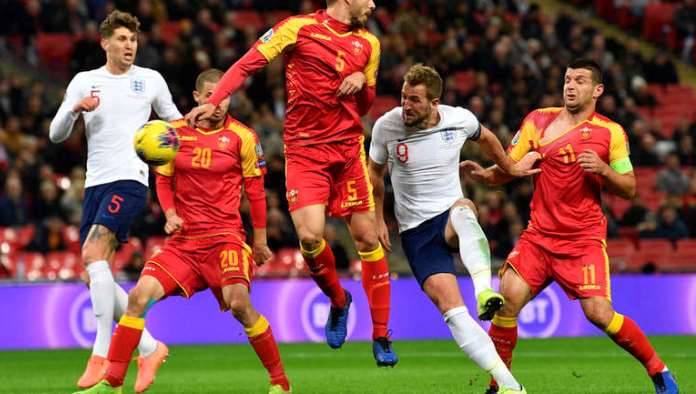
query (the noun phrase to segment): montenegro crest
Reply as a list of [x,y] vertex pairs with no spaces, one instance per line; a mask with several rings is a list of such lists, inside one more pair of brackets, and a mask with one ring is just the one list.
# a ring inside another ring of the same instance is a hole
[[223,149],[227,147],[230,141],[229,137],[225,136],[222,136],[218,138],[218,147],[219,149]]
[[589,127],[585,126],[580,130],[581,132],[581,136],[583,140],[586,140],[590,138],[590,133],[591,129]]

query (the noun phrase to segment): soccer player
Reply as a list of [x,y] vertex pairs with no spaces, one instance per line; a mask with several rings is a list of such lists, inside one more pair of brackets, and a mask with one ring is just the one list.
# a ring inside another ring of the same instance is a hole
[[348,313],[351,303],[351,294],[342,288],[335,267],[335,259],[331,249],[323,238],[326,213],[346,220],[362,261],[362,277],[373,323],[373,354],[378,366],[394,366],[398,360],[387,337],[390,303],[390,286],[388,264],[377,236],[373,201],[363,145],[363,128],[360,117],[366,113],[374,100],[380,49],[378,39],[363,27],[375,7],[373,0],[327,0],[328,7],[311,14],[289,17],[265,33],[245,55],[228,70],[207,104],[195,108],[186,116],[189,121],[209,116],[224,99],[239,88],[249,75],[284,53],[286,62],[287,107],[284,131],[287,199],[304,258],[316,283],[330,299],[331,307],[325,331],[328,345],[332,348],[340,348],[346,339]]
[[[481,149],[504,168],[518,176],[531,175],[539,170],[529,170],[534,161],[524,160],[517,165],[508,157],[499,141],[490,130],[482,126],[471,112],[460,107],[453,107],[439,103],[442,92],[442,78],[433,68],[417,64],[408,70],[402,90],[401,105],[384,114],[374,125],[370,149],[369,172],[373,186],[380,240],[387,250],[391,249],[383,212],[384,190],[384,176],[388,167],[395,196],[395,210],[403,248],[412,270],[423,290],[442,314],[460,348],[479,366],[501,382],[501,393],[525,393],[496,352],[493,343],[482,328],[471,318],[463,301],[456,278],[452,253],[458,249],[462,260],[472,277],[480,319],[489,321],[505,301],[501,295],[491,290],[490,252],[486,237],[477,221],[475,204],[471,201],[463,198],[459,175],[459,161],[461,148],[467,139],[476,141]],[[520,169],[526,164],[527,170]]]
[[[50,126],[50,140],[55,143],[63,142],[69,137],[76,122],[81,116],[85,124],[88,149],[87,170],[80,233],[83,260],[86,267],[92,304],[97,323],[97,332],[93,350],[85,371],[76,384],[82,388],[93,386],[100,380],[107,366],[106,358],[114,319],[118,320],[126,309],[128,298],[126,292],[114,281],[109,262],[119,242],[127,242],[130,225],[145,207],[148,188],[148,166],[138,158],[133,147],[134,134],[149,118],[153,108],[161,119],[172,120],[182,117],[173,102],[165,80],[157,71],[133,65],[137,51],[138,19],[130,14],[115,10],[100,25],[101,45],[106,54],[106,64],[98,69],[78,73],[68,85],[64,99]],[[166,346],[145,332],[139,347],[139,369],[136,387],[147,387],[152,381],[156,370],[169,353]]]
[[[602,71],[596,62],[586,59],[576,59],[567,66],[563,91],[564,107],[538,109],[527,115],[508,149],[512,160],[519,160],[529,152],[538,152],[542,157],[531,204],[531,220],[501,271],[501,291],[507,301],[493,319],[489,332],[501,357],[510,366],[517,339],[517,317],[521,309],[553,280],[557,281],[571,299],[578,299],[588,320],[608,334],[611,339],[641,362],[652,379],[657,393],[678,393],[677,385],[669,371],[637,324],[631,319],[616,312],[611,305],[609,267],[605,241],[607,223],[600,206],[600,193],[603,186],[610,192],[628,200],[635,195],[635,180],[630,159],[626,134],[620,125],[595,112],[596,102],[603,92]],[[464,162],[463,166],[474,178],[492,184],[501,184],[511,179],[497,167],[483,168],[472,162]],[[495,382],[491,383],[490,393],[495,393]]]
[[[110,364],[104,380],[94,387],[79,393],[87,394],[120,392],[132,353],[142,333],[146,312],[153,303],[165,297],[177,294],[190,297],[196,292],[210,288],[218,300],[222,310],[231,310],[235,318],[242,324],[251,344],[270,376],[271,385],[268,394],[291,392],[270,325],[251,305],[249,291],[254,262],[260,265],[270,260],[272,254],[266,243],[266,205],[263,177],[265,166],[261,146],[254,131],[227,115],[228,97],[210,117],[200,121],[195,128],[189,126],[184,119],[172,123],[179,133],[181,146],[174,161],[157,168],[157,189],[159,200],[166,217],[165,231],[173,236],[167,240],[162,250],[148,259],[136,286],[129,293],[128,309],[116,328],[109,352]],[[203,72],[197,77],[193,100],[200,104],[206,103],[223,74],[220,70],[212,69]],[[244,241],[245,236],[239,210],[242,184],[250,204],[253,229],[253,245],[251,249]]]

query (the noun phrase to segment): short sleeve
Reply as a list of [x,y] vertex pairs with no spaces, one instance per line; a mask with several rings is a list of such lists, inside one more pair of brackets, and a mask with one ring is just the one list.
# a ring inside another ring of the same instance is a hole
[[386,122],[386,118],[389,112],[378,119],[375,123],[372,130],[372,136],[369,151],[369,158],[376,163],[381,165],[386,163],[388,159],[388,152],[386,142],[384,135],[384,125]]
[[266,171],[266,164],[264,158],[264,153],[261,145],[255,133],[247,128],[246,132],[237,133],[241,139],[240,153],[242,172],[243,177],[257,177],[263,175]]
[[315,23],[315,19],[310,17],[291,17],[282,21],[274,26],[261,36],[255,45],[256,49],[264,56],[269,63],[283,52],[287,47],[295,44],[298,38],[299,32],[303,26],[310,24]]
[[615,124],[610,127],[611,136],[609,154],[609,163],[612,169],[621,174],[624,174],[633,171],[632,163],[631,163],[629,155],[630,153],[628,139],[626,133],[620,125]]
[[479,121],[475,115],[470,111],[466,109],[461,107],[457,107],[457,111],[461,113],[460,114],[464,127],[464,132],[467,139],[470,140],[475,141],[479,139],[481,132],[481,125]]
[[528,152],[533,151],[538,144],[538,134],[536,128],[536,126],[531,118],[534,113],[534,111],[523,120],[520,128],[512,139],[507,150],[511,158],[516,161],[521,160]]

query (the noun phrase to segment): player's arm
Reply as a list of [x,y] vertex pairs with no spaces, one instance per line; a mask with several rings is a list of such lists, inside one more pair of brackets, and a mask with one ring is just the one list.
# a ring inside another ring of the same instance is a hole
[[156,79],[158,87],[158,92],[153,102],[153,108],[158,117],[166,121],[170,121],[183,118],[173,101],[171,93],[166,82],[159,72],[156,72]]
[[164,229],[167,234],[171,234],[182,229],[184,224],[182,218],[178,216],[175,208],[174,197],[174,193],[175,195],[173,172],[174,172],[173,162],[160,166],[155,169],[156,177],[156,187],[157,195],[162,211],[164,212],[166,221]]
[[578,155],[578,164],[587,172],[596,174],[603,177],[606,186],[609,191],[625,199],[632,199],[635,195],[636,187],[636,183],[631,162],[629,156],[627,138],[623,129],[617,125],[610,129],[611,135],[609,159],[610,163],[608,164],[601,159],[594,150],[586,150]]
[[272,257],[272,253],[267,244],[267,210],[266,195],[264,187],[264,183],[265,163],[263,157],[263,151],[256,135],[251,131],[240,135],[242,141],[240,152],[245,193],[250,205],[250,213],[253,230],[253,236],[252,251],[254,260],[257,265],[262,265],[269,261]]
[[93,111],[99,104],[99,97],[95,94],[83,97],[80,92],[80,75],[78,74],[70,83],[67,88],[63,101],[56,114],[51,122],[49,130],[49,137],[52,142],[57,143],[65,141],[71,134],[75,123],[83,111],[88,112]]
[[267,65],[285,51],[295,46],[300,29],[312,20],[305,18],[290,18],[279,23],[268,31],[236,62],[227,70],[206,103],[194,108],[186,115],[186,119],[192,124],[197,120],[209,117],[223,100],[237,90],[246,80],[249,76]]
[[387,165],[388,153],[386,145],[383,139],[381,129],[383,121],[383,117],[378,119],[373,127],[372,138],[370,146],[368,164],[368,174],[373,187],[373,196],[375,204],[375,208],[376,220],[378,228],[378,238],[385,250],[391,253],[391,245],[388,231],[384,217],[384,205],[385,187],[384,178],[387,172],[388,167]]
[[[367,38],[371,45],[370,48],[371,51],[368,63],[362,73],[357,72],[348,77],[344,80],[339,88],[338,95],[340,97],[344,94],[353,94],[352,91],[355,90],[355,94],[358,112],[360,116],[366,115],[374,101],[376,94],[377,74],[379,66],[381,50],[379,40],[372,35],[368,35]],[[351,81],[354,77],[357,81]],[[358,82],[355,84],[352,82]]]

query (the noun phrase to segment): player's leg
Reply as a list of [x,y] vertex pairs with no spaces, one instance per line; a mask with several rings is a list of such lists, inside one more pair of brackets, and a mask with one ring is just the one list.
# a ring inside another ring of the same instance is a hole
[[270,325],[267,319],[257,311],[251,304],[248,290],[247,283],[226,284],[222,289],[223,298],[226,305],[231,311],[234,316],[243,326],[249,341],[261,362],[268,372],[270,378],[271,392],[290,392],[290,385],[283,366],[279,350]]
[[489,372],[492,376],[504,390],[513,390],[509,392],[524,392],[522,387],[516,380],[498,354],[491,339],[481,327],[472,318],[463,302],[458,284],[455,276],[449,273],[438,273],[428,277],[423,284],[423,289],[438,309],[443,315],[445,321],[452,333],[453,337],[460,348],[482,369]]
[[112,339],[108,355],[109,365],[102,382],[88,389],[75,394],[85,394],[120,392],[133,353],[139,342],[144,329],[146,310],[154,303],[165,295],[164,287],[154,276],[142,275],[134,288],[129,292],[128,305],[126,312],[121,318],[117,326]]
[[504,298],[498,293],[494,292],[491,288],[491,269],[490,250],[487,239],[477,220],[476,208],[473,202],[467,199],[460,199],[451,208],[448,222],[445,231],[445,238],[449,246],[454,249],[458,249],[462,261],[471,276],[477,301],[478,316],[480,320],[491,320],[496,312],[504,303]]

